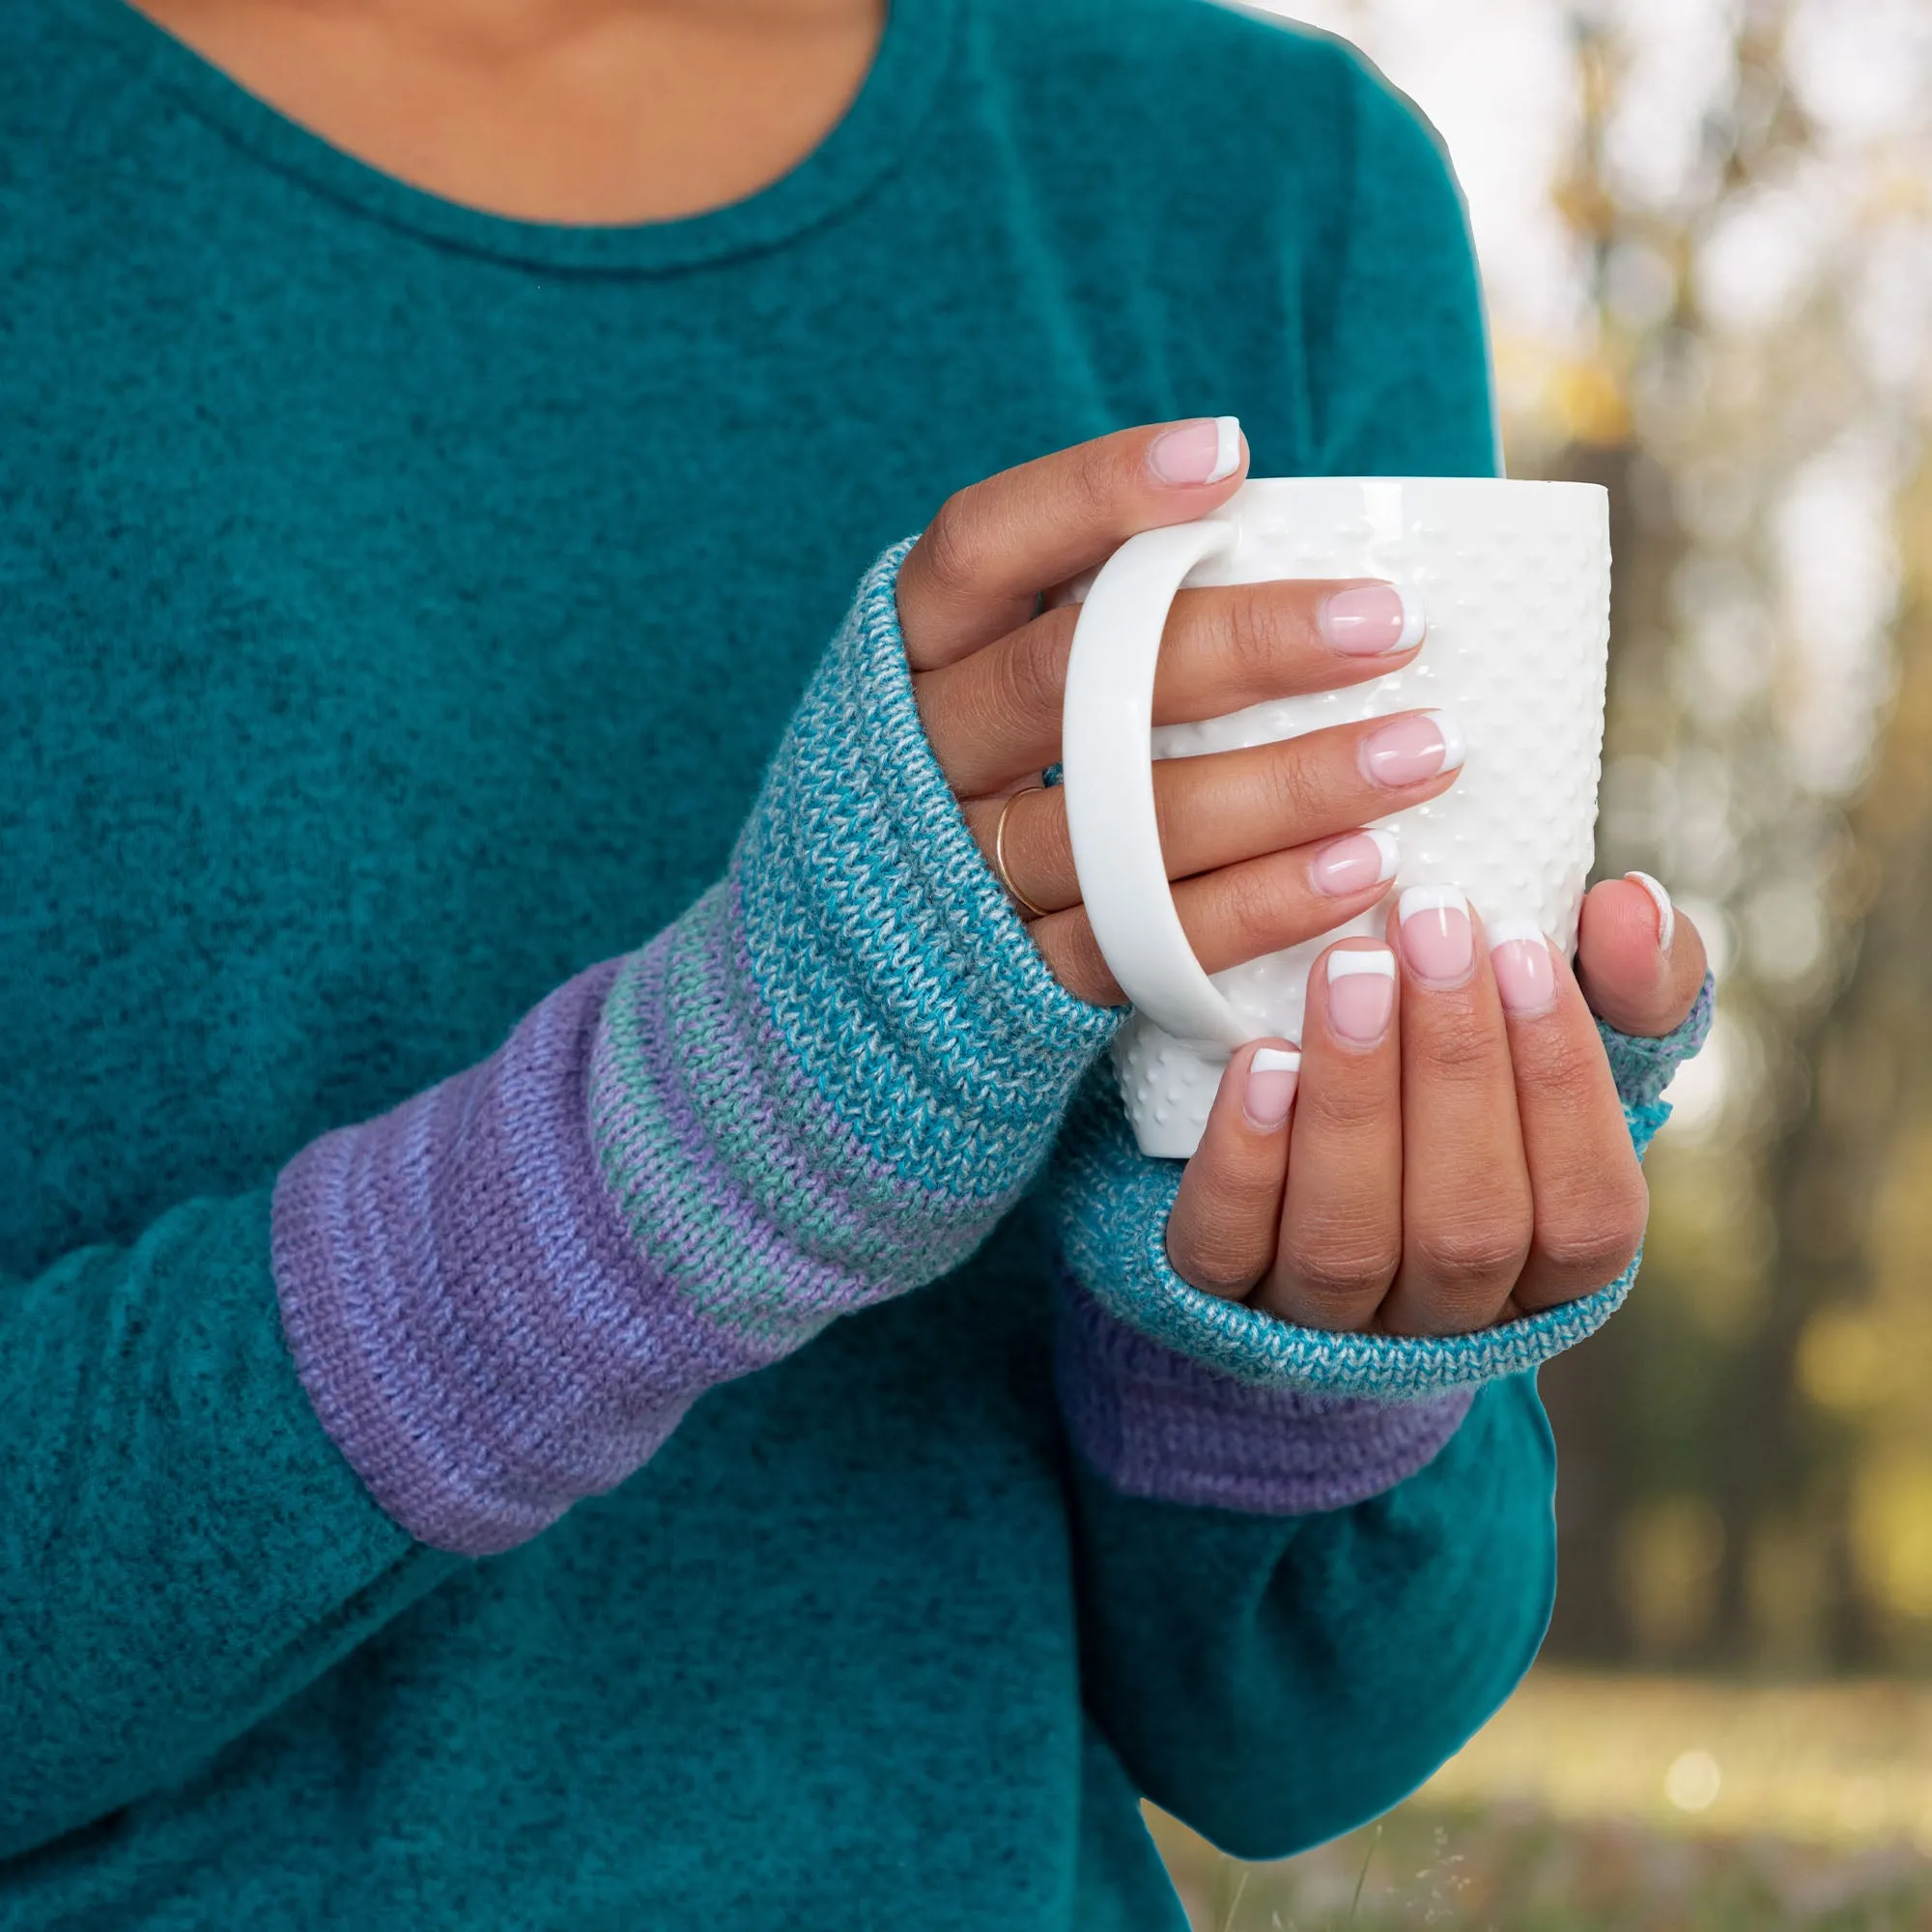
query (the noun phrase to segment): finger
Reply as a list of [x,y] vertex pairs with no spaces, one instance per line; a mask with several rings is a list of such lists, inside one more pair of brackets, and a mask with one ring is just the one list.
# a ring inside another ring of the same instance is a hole
[[1587,895],[1582,911],[1578,950],[1578,975],[1590,1008],[1614,1029],[1634,1037],[1659,1037],[1673,1031],[1689,1014],[1707,972],[1706,949],[1693,924],[1675,910],[1664,887],[1645,873],[1633,873],[1621,880],[1602,882]]
[[[1368,580],[1283,582],[1184,590],[1175,600],[1157,666],[1152,715],[1156,725],[1217,717],[1267,699],[1338,688],[1386,674],[1408,662],[1423,641],[1420,605],[1392,585]],[[954,790],[965,797],[991,790],[1058,759],[1066,668],[1080,610],[1071,606],[1049,611],[987,646],[918,678],[916,694],[928,739]]]
[[1167,1244],[1170,1262],[1181,1278],[1205,1293],[1236,1300],[1247,1293],[1272,1264],[1288,1149],[1287,1123],[1295,1098],[1300,1055],[1285,1041],[1264,1041],[1239,1049],[1224,1073],[1200,1147],[1185,1168],[1168,1224]]
[[1586,1295],[1619,1277],[1641,1247],[1648,1199],[1602,1041],[1568,962],[1530,921],[1508,921],[1489,928],[1492,965],[1505,1015],[1524,1154],[1531,1188],[1533,1232],[1528,1258],[1513,1291],[1515,1311],[1529,1313]]
[[1246,474],[1247,449],[1235,417],[1208,417],[1122,431],[1029,463],[960,491],[948,500],[903,562],[896,585],[897,606],[909,662],[916,672],[945,666],[1012,631],[1034,614],[1039,592],[1098,563],[1129,536],[1144,530],[1194,520],[1232,496]]
[[1533,1207],[1503,1016],[1481,929],[1463,895],[1454,888],[1420,887],[1403,893],[1391,923],[1403,971],[1402,1018],[1404,1171],[1403,1260],[1380,1318],[1385,1329],[1404,1334],[1456,1334],[1488,1327],[1502,1315],[1530,1249]]
[[[1176,883],[1173,901],[1191,947],[1204,969],[1211,973],[1316,938],[1373,907],[1387,890],[1380,877],[1348,891],[1329,891],[1316,884],[1316,867],[1336,863],[1332,844],[1275,853]],[[1125,996],[1099,952],[1084,906],[1073,906],[1035,920],[1029,928],[1034,941],[1062,983],[1080,997],[1102,1007],[1124,1004]],[[1371,853],[1378,876],[1386,863],[1387,848],[1371,838],[1358,859],[1344,856],[1353,876],[1366,879]]]
[[[1460,735],[1440,713],[1416,713],[1315,731],[1287,741],[1230,752],[1155,761],[1153,779],[1157,827],[1168,877],[1184,878],[1348,833],[1373,820],[1426,801],[1448,789],[1460,769]],[[1032,903],[1049,911],[1072,905],[1082,897],[1068,832],[1065,789],[1059,786],[1018,797],[1008,813],[1003,836],[1008,875]],[[982,849],[990,854],[1004,801],[973,800],[963,810]],[[1358,882],[1347,865],[1367,855],[1356,846],[1339,874],[1318,867],[1317,890],[1336,891]],[[1392,858],[1393,835],[1378,834]]]
[[1389,948],[1371,941],[1347,941],[1325,952],[1311,975],[1304,1029],[1303,1058],[1275,1265],[1253,1298],[1254,1305],[1300,1326],[1357,1331],[1371,1325],[1396,1273],[1402,1243],[1402,1162],[1401,1071],[1395,962]]

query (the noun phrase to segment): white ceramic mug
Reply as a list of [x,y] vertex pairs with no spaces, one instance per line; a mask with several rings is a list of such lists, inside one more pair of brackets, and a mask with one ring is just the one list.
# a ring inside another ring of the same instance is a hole
[[[1229,1053],[1263,1034],[1299,1039],[1308,973],[1322,949],[1341,933],[1381,933],[1380,907],[1307,943],[1209,977],[1188,948],[1165,875],[1154,813],[1151,759],[1241,748],[1403,710],[1440,709],[1461,728],[1464,760],[1459,781],[1441,797],[1378,821],[1400,839],[1393,893],[1420,883],[1460,886],[1488,923],[1525,918],[1570,948],[1593,854],[1608,632],[1609,555],[1606,492],[1593,485],[1447,478],[1253,480],[1202,521],[1136,535],[1100,569],[1084,599],[1065,684],[1063,762],[1070,838],[1081,890],[1102,953],[1137,1011],[1115,1045],[1115,1070],[1143,1152],[1181,1158],[1194,1152]],[[1348,577],[1390,581],[1420,604],[1426,640],[1409,665],[1384,677],[1312,696],[1273,700],[1206,723],[1151,728],[1151,696],[1162,630],[1179,587]]]

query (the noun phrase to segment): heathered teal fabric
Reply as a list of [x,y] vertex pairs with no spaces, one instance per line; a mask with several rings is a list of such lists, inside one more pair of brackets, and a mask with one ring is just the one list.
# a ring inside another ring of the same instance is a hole
[[111,0],[13,0],[0,23],[0,802],[10,879],[0,922],[0,1927],[1176,1927],[1180,1919],[1133,1808],[1146,1793],[1241,1853],[1277,1855],[1353,1824],[1419,1782],[1503,1697],[1534,1652],[1552,1589],[1550,1443],[1529,1381],[1494,1382],[1422,1473],[1351,1509],[1288,1519],[1126,1496],[1067,1450],[1050,1389],[1049,1239],[1023,1205],[971,1266],[700,1399],[639,1475],[505,1555],[469,1562],[417,1544],[378,1507],[314,1415],[282,1335],[270,1262],[270,1187],[299,1150],[475,1064],[573,973],[639,948],[720,879],[769,756],[866,564],[962,483],[1127,421],[1238,410],[1262,471],[1487,471],[1493,462],[1478,308],[1459,211],[1436,152],[1405,109],[1336,47],[1187,0],[898,0],[867,89],[824,149],[770,191],[711,216],[637,231],[554,231],[455,210],[378,178],[256,104]]

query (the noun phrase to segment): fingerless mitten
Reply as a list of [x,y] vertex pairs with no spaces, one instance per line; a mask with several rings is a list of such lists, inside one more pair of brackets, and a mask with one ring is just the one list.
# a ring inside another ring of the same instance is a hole
[[[1051,1179],[1052,1211],[1063,1256],[1056,1360],[1062,1404],[1074,1438],[1094,1465],[1130,1492],[1282,1514],[1339,1507],[1380,1492],[1426,1463],[1453,1432],[1481,1382],[1528,1371],[1600,1328],[1625,1298],[1642,1259],[1588,1297],[1476,1333],[1421,1339],[1311,1330],[1190,1287],[1168,1264],[1165,1228],[1179,1188],[1181,1164],[1142,1157],[1110,1080],[1096,1070],[1073,1104]],[[1686,1022],[1662,1039],[1634,1039],[1599,1025],[1639,1158],[1670,1112],[1660,1094],[1678,1065],[1700,1048],[1711,1023],[1713,987],[1708,978]]]
[[276,1188],[275,1270],[287,1335],[318,1414],[382,1506],[423,1541],[472,1554],[503,1549],[536,1533],[581,1496],[611,1488],[646,1461],[703,1389],[774,1362],[840,1315],[930,1282],[966,1259],[1032,1180],[1049,1151],[1071,1092],[1120,1022],[1057,984],[986,867],[921,729],[894,600],[903,544],[875,565],[786,730],[724,879],[640,952],[591,970],[540,1004],[495,1057],[373,1122],[327,1135],[291,1161]]

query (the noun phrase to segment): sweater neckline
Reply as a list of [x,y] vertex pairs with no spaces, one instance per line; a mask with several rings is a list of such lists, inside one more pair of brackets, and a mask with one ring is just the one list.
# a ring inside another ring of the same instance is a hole
[[109,41],[153,81],[259,161],[372,218],[468,252],[526,265],[590,273],[675,270],[774,247],[829,218],[864,193],[900,160],[930,108],[950,61],[962,0],[891,0],[880,43],[859,92],[820,143],[783,175],[743,199],[688,216],[632,224],[551,224],[496,214],[421,190],[354,156],[290,118],[124,0],[64,0],[85,27]]

